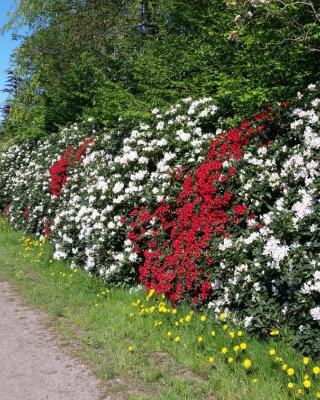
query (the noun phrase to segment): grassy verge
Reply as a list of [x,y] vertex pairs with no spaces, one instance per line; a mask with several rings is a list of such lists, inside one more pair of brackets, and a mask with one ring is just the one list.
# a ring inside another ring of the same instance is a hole
[[[65,263],[50,261],[50,247],[27,239],[22,243],[20,233],[13,231],[2,223],[0,229],[0,279],[11,282],[29,303],[47,312],[54,326],[60,333],[75,354],[94,366],[95,373],[106,383],[107,393],[115,394],[124,399],[153,399],[180,400],[184,399],[257,400],[281,400],[298,398],[315,399],[320,389],[320,376],[312,373],[316,360],[312,360],[304,366],[302,356],[277,337],[266,341],[257,340],[223,323],[218,323],[207,317],[205,311],[192,314],[186,307],[175,312],[170,306],[153,296],[146,302],[146,293],[113,288],[108,291],[99,279],[89,277],[80,271],[70,271]],[[307,373],[310,377],[311,386],[308,390],[303,385]],[[247,358],[253,363],[247,370],[243,363]],[[288,368],[294,368],[294,376],[288,376]],[[289,381],[295,385],[291,390],[287,386]],[[276,355],[269,355],[270,349],[275,349]],[[246,349],[237,348],[241,343]],[[226,354],[221,353],[223,348],[227,349]]]

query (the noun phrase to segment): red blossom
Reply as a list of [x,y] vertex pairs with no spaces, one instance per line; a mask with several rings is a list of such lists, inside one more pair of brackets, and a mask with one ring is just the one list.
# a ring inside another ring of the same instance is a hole
[[[235,227],[247,220],[248,208],[243,204],[237,204],[232,192],[233,180],[227,178],[236,176],[236,168],[232,165],[228,170],[228,174],[222,175],[224,161],[233,163],[242,158],[246,146],[254,140],[264,140],[265,130],[265,125],[256,125],[257,121],[267,122],[271,118],[269,112],[265,111],[253,117],[253,121],[243,121],[239,127],[220,134],[210,143],[206,159],[194,172],[181,168],[176,170],[176,179],[180,180],[181,190],[171,204],[162,201],[154,211],[147,210],[143,207],[137,208],[130,213],[134,223],[130,224],[129,238],[143,256],[143,260],[139,268],[139,278],[147,289],[153,288],[158,293],[163,293],[173,302],[178,302],[187,298],[195,304],[202,303],[208,300],[212,294],[212,288],[210,282],[213,270],[218,267],[217,262],[210,257],[211,246],[214,239],[230,238]],[[143,233],[152,231],[152,238],[147,240]],[[151,219],[156,222],[156,228],[150,226]],[[248,219],[254,215],[250,213]]]
[[87,146],[92,143],[96,139],[93,137],[87,139],[83,143],[82,142],[77,150],[75,150],[70,146],[68,146],[64,154],[57,160],[54,163],[49,169],[51,181],[50,187],[50,191],[53,196],[58,197],[61,195],[62,188],[66,183],[68,179],[68,171],[69,167],[81,159],[85,152]]
[[233,210],[234,214],[240,216],[244,214],[246,212],[247,208],[245,205],[241,204],[238,205],[233,208]]

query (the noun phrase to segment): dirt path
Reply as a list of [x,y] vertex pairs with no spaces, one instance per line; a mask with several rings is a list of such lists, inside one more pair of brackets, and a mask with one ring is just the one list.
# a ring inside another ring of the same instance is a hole
[[0,282],[0,400],[98,400],[102,398],[98,388],[98,382],[89,370],[77,360],[63,353],[59,348],[53,335],[48,332],[43,326],[43,318],[39,313],[23,305],[7,283]]

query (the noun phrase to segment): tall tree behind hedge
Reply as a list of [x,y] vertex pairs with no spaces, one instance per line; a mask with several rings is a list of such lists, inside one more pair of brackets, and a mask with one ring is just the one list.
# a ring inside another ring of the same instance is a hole
[[[90,115],[107,125],[115,125],[119,116],[145,117],[149,109],[155,106],[164,106],[182,97],[214,96],[225,114],[230,117],[249,114],[266,102],[290,97],[298,90],[319,77],[318,60],[319,54],[310,51],[306,43],[290,40],[293,34],[290,29],[292,18],[280,18],[279,14],[260,8],[253,7],[254,14],[250,21],[239,24],[237,5],[231,7],[223,0],[85,0],[19,0],[16,9],[7,27],[28,24],[31,34],[24,40],[14,56],[15,74],[23,83],[20,91],[9,100],[10,111],[5,123],[5,131],[12,136],[30,135],[37,136],[39,131],[54,132],[58,127]],[[308,27],[315,17],[301,8],[297,8],[299,25]],[[35,104],[30,103],[30,96],[33,92]],[[312,41],[317,42],[316,30]],[[249,3],[241,1],[240,8]]]

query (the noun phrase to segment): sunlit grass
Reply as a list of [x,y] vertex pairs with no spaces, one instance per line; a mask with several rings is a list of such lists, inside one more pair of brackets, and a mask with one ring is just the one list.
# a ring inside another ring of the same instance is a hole
[[244,331],[227,323],[222,315],[220,321],[214,321],[206,310],[194,312],[185,306],[176,311],[163,299],[152,294],[147,295],[143,290],[127,290],[119,288],[106,288],[101,280],[87,275],[79,269],[70,270],[65,263],[52,261],[50,247],[44,242],[40,243],[13,231],[4,224],[0,222],[0,278],[11,281],[30,303],[44,310],[51,316],[53,325],[62,335],[65,341],[78,346],[71,346],[74,352],[86,361],[94,364],[97,375],[105,380],[120,381],[112,390],[122,393],[133,399],[174,399],[279,400],[299,398],[315,400],[320,388],[320,376],[314,368],[319,366],[319,360],[305,359],[275,334],[267,342],[248,336]]

